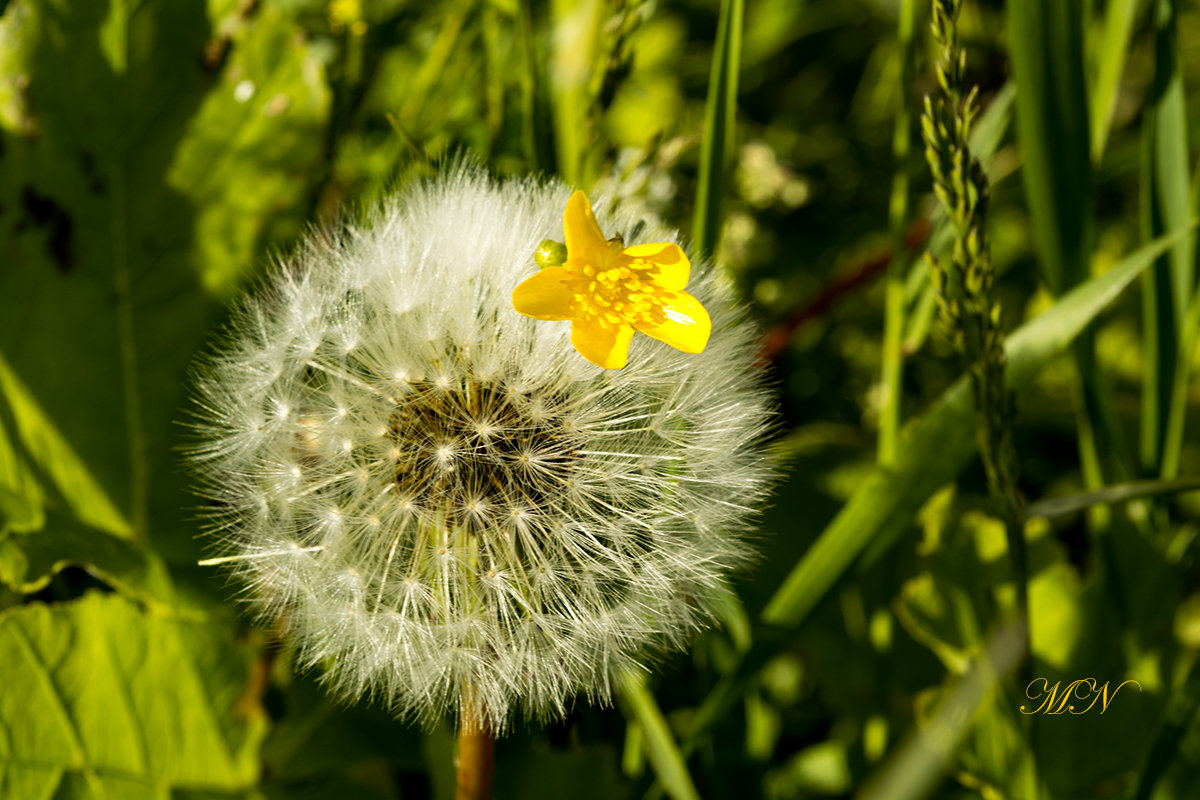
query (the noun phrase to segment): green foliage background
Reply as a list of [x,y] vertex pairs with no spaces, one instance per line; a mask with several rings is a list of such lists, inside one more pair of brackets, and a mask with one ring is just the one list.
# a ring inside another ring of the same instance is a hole
[[[500,174],[549,173],[659,213],[716,253],[765,329],[763,356],[782,406],[774,451],[785,476],[762,520],[761,564],[739,577],[717,628],[622,692],[617,709],[580,707],[548,730],[528,725],[497,744],[496,797],[904,797],[1200,798],[1198,495],[1179,491],[1200,468],[1192,363],[1200,322],[1192,221],[1200,195],[1193,159],[1200,150],[1200,11],[1178,0],[1015,0],[968,4],[959,28],[984,108],[974,143],[994,184],[989,222],[1018,421],[1015,433],[1024,500],[1053,517],[1028,520],[1032,654],[1021,664],[1008,627],[1014,589],[1003,529],[975,455],[977,421],[961,366],[938,329],[923,249],[944,250],[952,234],[932,202],[916,126],[921,95],[935,91],[924,3],[896,0],[558,0],[107,0],[0,0],[0,798],[450,798],[454,732],[407,728],[376,708],[336,706],[309,675],[292,675],[285,646],[238,614],[237,589],[196,561],[204,556],[181,456],[188,365],[218,328],[227,304],[313,223],[325,226],[464,150]],[[1027,679],[1134,681],[1101,712],[1027,717],[1018,711]],[[998,677],[982,666],[987,652],[1008,665]]]

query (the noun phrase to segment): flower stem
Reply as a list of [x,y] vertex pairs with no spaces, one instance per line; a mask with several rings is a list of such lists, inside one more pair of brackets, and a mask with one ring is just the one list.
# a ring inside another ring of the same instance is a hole
[[[1000,325],[1000,303],[995,287],[986,219],[990,193],[989,179],[969,146],[970,127],[978,113],[977,87],[964,92],[965,54],[958,42],[957,20],[963,0],[932,0],[933,33],[940,52],[936,66],[941,94],[935,99],[927,97],[922,124],[928,162],[934,179],[934,191],[958,231],[950,256],[942,261],[929,257],[943,319],[954,344],[967,367],[979,420],[977,438],[990,492],[1003,519],[1016,594],[1016,609],[1022,657],[1018,669],[1019,686],[1027,686],[1032,679],[1032,653],[1029,596],[1029,562],[1024,530],[1024,505],[1017,486],[1018,461],[1013,439],[1014,399],[1006,384],[1005,334]],[[1021,721],[1026,744],[1019,772],[1026,785],[1026,797],[1038,798],[1038,730],[1033,718]]]
[[494,763],[494,738],[490,728],[485,721],[478,721],[469,711],[465,711],[459,727],[456,761],[456,800],[486,800],[491,797],[491,792]]
[[942,261],[928,256],[945,326],[969,373],[980,424],[977,434],[989,488],[1004,520],[1017,594],[1017,612],[1022,621],[1028,653],[1028,563],[1023,526],[1023,503],[1016,483],[1017,457],[1013,441],[1014,398],[1006,387],[1005,335],[1000,325],[1000,305],[995,286],[986,220],[990,193],[988,177],[968,144],[971,126],[978,113],[977,88],[964,92],[965,53],[958,43],[957,21],[963,0],[932,0],[933,32],[940,53],[936,65],[940,95],[926,100],[922,128],[936,195],[958,231],[950,256]]
[[909,172],[908,161],[912,112],[908,92],[913,79],[914,57],[915,0],[902,0],[898,20],[898,43],[901,61],[899,103],[894,122],[893,141],[893,156],[895,164],[889,210],[889,232],[892,242],[892,258],[886,273],[885,302],[885,324],[882,353],[880,418],[879,423],[878,462],[886,466],[894,461],[898,445],[901,416],[903,359],[902,344],[907,306],[904,287],[907,270],[911,262],[905,246],[905,226],[909,211]]

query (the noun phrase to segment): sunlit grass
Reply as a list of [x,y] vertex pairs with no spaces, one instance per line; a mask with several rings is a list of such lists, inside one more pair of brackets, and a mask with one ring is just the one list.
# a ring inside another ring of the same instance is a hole
[[[229,302],[293,249],[309,223],[325,231],[465,155],[499,176],[556,175],[627,221],[627,244],[654,218],[666,220],[695,262],[708,255],[765,335],[759,361],[777,403],[772,456],[782,476],[752,538],[760,560],[736,575],[710,629],[683,654],[646,662],[607,709],[579,700],[551,727],[517,722],[497,747],[496,797],[990,797],[1186,799],[1200,782],[1195,620],[1200,461],[1194,371],[1200,324],[1194,227],[1200,201],[1194,120],[1200,107],[1200,10],[1179,0],[966,2],[959,22],[967,85],[980,87],[970,146],[988,175],[987,221],[1020,477],[1015,487],[1029,553],[1030,644],[996,653],[1015,594],[1002,520],[978,456],[979,417],[922,252],[947,263],[956,233],[937,203],[918,140],[922,97],[938,93],[926,0],[585,0],[379,0],[71,4],[8,0],[0,9],[0,641],[1,800],[56,796],[449,797],[454,791],[450,734],[397,724],[385,710],[332,704],[275,638],[238,615],[231,588],[204,566],[187,474],[178,467],[189,362],[221,328]],[[1022,719],[1023,676],[1141,681],[1103,714]]]

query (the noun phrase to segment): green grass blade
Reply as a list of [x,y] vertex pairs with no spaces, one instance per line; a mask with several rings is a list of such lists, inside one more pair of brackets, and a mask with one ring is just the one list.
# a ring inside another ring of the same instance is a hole
[[645,745],[640,724],[635,719],[628,719],[625,739],[622,751],[622,771],[626,776],[636,779],[643,774],[645,762]]
[[[1039,0],[1014,0],[1009,4],[1008,37],[1013,74],[1018,88],[1016,101],[1018,141],[1024,158],[1023,177],[1043,278],[1056,296],[1079,284],[1087,276],[1091,249],[1093,185],[1086,86],[1084,77],[1083,0],[1062,0],[1050,3]],[[1102,485],[1101,444],[1106,445],[1116,459],[1118,472],[1124,475],[1132,471],[1122,431],[1116,423],[1107,389],[1096,361],[1092,332],[1083,330],[1074,346],[1083,403],[1079,418],[1082,469],[1095,489]]]
[[[1182,443],[1184,429],[1186,424],[1188,387],[1187,375],[1190,365],[1191,354],[1195,351],[1197,342],[1200,338],[1200,289],[1196,289],[1193,293],[1184,321],[1176,367],[1179,378],[1173,382],[1167,422],[1164,438],[1167,443]],[[1178,474],[1182,447],[1171,447],[1164,450],[1160,476],[1166,479],[1175,478]]]
[[[738,670],[722,680],[699,707],[685,749],[705,730],[728,711],[749,679],[771,658],[772,650],[787,642],[786,629],[799,625],[868,544],[879,539],[895,541],[919,508],[938,488],[953,480],[975,455],[977,419],[967,377],[963,377],[923,414],[908,425],[895,463],[889,467],[879,466],[869,473],[842,509],[777,590],[762,613],[763,626]],[[1159,255],[1185,233],[1179,231],[1140,248],[1107,272],[1066,294],[1052,308],[1022,326],[1007,340],[1008,384],[1015,392],[1029,385],[1039,370],[1062,350]]]
[[[1166,476],[1178,459],[1184,428],[1180,425],[1167,435],[1175,411],[1172,406],[1186,396],[1187,364],[1179,351],[1179,338],[1194,288],[1195,237],[1191,235],[1178,243],[1144,279],[1144,338],[1146,345],[1141,456],[1147,473]],[[1186,225],[1192,213],[1186,113],[1174,0],[1157,0],[1155,7],[1155,76],[1143,130],[1144,153],[1142,174],[1143,226],[1147,239],[1166,230],[1174,230]],[[1182,382],[1185,392],[1176,391],[1177,384]]]
[[399,120],[409,120],[418,116],[423,106],[428,103],[432,92],[445,75],[447,65],[460,51],[465,25],[473,6],[463,2],[456,7],[451,6],[445,15],[440,28],[427,55],[413,76],[405,102],[400,110]]
[[1200,713],[1200,663],[1193,663],[1186,680],[1181,687],[1173,692],[1169,700],[1162,725],[1151,747],[1144,765],[1140,771],[1139,781],[1134,796],[1134,800],[1149,800],[1155,796],[1155,788],[1177,755],[1189,730],[1193,728],[1197,717]]
[[985,650],[967,673],[955,680],[930,718],[912,731],[856,796],[861,800],[917,800],[928,796],[951,764],[958,746],[974,724],[1000,701],[996,696],[1001,680],[1014,671],[1023,653],[1023,634],[1012,626],[998,629],[990,638]]
[[1018,88],[1016,100],[1018,141],[1024,158],[1023,178],[1045,281],[1056,295],[1080,282],[1085,274],[1090,254],[1092,177],[1083,57],[1082,0],[1013,0],[1009,3],[1008,37],[1012,70]]
[[[976,452],[975,418],[968,382],[964,376],[907,429],[898,458],[890,468],[878,468],[870,473],[834,520],[790,574],[763,611],[764,623],[789,626],[799,623],[869,542],[908,524],[916,510],[937,488],[952,480]],[[1027,323],[1010,337],[1006,349],[1008,359],[1007,382],[1017,392],[1029,385],[1038,371],[1087,327],[1095,316],[1157,257],[1187,232],[1178,232],[1141,248],[1115,267],[1067,294],[1049,310]]]
[[598,33],[602,24],[603,4],[598,0],[553,0],[551,7],[554,34],[553,63],[551,87],[558,174],[568,183],[578,185],[583,178],[589,109],[588,84],[595,65],[598,46]]
[[[1171,297],[1170,260],[1165,253],[1142,278],[1143,356],[1142,400],[1140,418],[1140,461],[1145,474],[1161,474],[1165,453],[1166,434],[1178,358],[1174,304]],[[1144,239],[1151,239],[1165,230],[1156,168],[1155,125],[1154,111],[1148,111],[1143,132],[1141,174],[1141,225]]]
[[1076,513],[1097,505],[1113,504],[1130,500],[1172,494],[1200,489],[1200,478],[1194,477],[1167,481],[1161,480],[1136,481],[1110,485],[1099,490],[1046,499],[1028,505],[1024,511],[1027,518],[1041,517],[1050,518]]
[[516,15],[518,35],[522,59],[519,78],[522,125],[521,139],[523,152],[529,172],[537,172],[544,161],[539,152],[538,107],[537,103],[539,82],[538,77],[537,54],[534,39],[532,20],[528,0],[519,0]]
[[699,800],[699,796],[688,773],[685,762],[666,721],[653,696],[640,675],[628,674],[622,682],[618,691],[618,696],[626,717],[636,721],[640,727],[649,761],[656,774],[659,783],[672,800]]
[[882,351],[880,419],[878,445],[878,461],[884,465],[895,459],[901,417],[903,354],[903,340],[906,327],[905,277],[910,260],[905,245],[905,231],[909,214],[909,181],[908,166],[912,121],[912,114],[909,93],[912,80],[914,56],[915,0],[901,0],[898,19],[899,95],[893,134],[893,157],[895,165],[889,208],[889,234],[892,245],[892,257],[887,270],[885,293],[885,321]]
[[504,77],[506,69],[501,52],[501,20],[500,15],[494,6],[485,4],[481,10],[481,36],[484,46],[484,53],[487,70],[484,98],[484,117],[487,133],[487,152],[490,156],[494,154],[504,121],[504,100],[505,88]]
[[[1188,151],[1187,116],[1184,93],[1177,24],[1176,0],[1158,0],[1156,14],[1156,74],[1154,88],[1156,122],[1155,129],[1155,166],[1158,189],[1166,230],[1175,230],[1187,226],[1190,216],[1190,161]],[[1170,250],[1172,297],[1177,320],[1183,320],[1194,285],[1194,259],[1195,235],[1190,235],[1176,243]]]
[[1133,30],[1138,0],[1109,0],[1099,44],[1093,49],[1096,54],[1096,77],[1092,89],[1092,107],[1091,154],[1094,165],[1100,162],[1107,144],[1117,100],[1120,79],[1123,72]]
[[737,90],[742,38],[744,0],[722,0],[705,111],[705,129],[702,141],[693,232],[694,246],[698,254],[712,254],[719,240],[724,197],[734,153]]

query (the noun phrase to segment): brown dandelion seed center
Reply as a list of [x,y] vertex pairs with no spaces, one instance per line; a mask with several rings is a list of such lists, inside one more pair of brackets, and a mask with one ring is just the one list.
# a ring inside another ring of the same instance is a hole
[[470,378],[449,386],[428,381],[414,381],[398,400],[389,420],[389,435],[393,443],[395,493],[422,508],[442,512],[448,524],[477,534],[506,528],[523,515],[527,517],[552,504],[567,483],[578,459],[576,436],[571,433],[562,407],[563,397],[517,392]]

